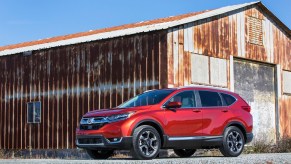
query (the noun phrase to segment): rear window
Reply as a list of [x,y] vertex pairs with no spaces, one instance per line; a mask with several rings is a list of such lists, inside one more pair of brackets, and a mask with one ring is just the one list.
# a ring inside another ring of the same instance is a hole
[[233,96],[227,94],[221,93],[222,96],[227,106],[229,106],[233,104],[236,100]]
[[200,99],[201,99],[201,103],[202,107],[209,107],[222,106],[222,102],[220,97],[218,93],[217,92],[203,91],[199,91]]

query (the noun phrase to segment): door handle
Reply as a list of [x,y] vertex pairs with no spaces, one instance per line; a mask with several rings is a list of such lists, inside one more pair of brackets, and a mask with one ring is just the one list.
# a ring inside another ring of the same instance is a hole
[[228,112],[228,109],[224,109],[224,110],[221,111],[225,113]]
[[201,112],[201,110],[195,109],[194,108],[193,112],[197,113]]

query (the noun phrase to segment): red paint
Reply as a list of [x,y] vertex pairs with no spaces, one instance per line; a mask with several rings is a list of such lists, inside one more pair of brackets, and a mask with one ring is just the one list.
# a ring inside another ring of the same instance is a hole
[[[231,123],[235,122],[243,125],[247,133],[252,133],[252,115],[241,107],[249,106],[240,96],[232,92],[212,88],[196,87],[188,87],[186,88],[180,88],[174,89],[174,91],[159,103],[155,105],[128,108],[126,109],[113,109],[89,112],[83,116],[85,117],[110,116],[114,114],[118,114],[130,112],[136,112],[129,118],[122,121],[107,124],[98,130],[83,130],[77,129],[76,134],[79,135],[85,135],[100,134],[108,138],[130,136],[132,135],[133,131],[137,124],[144,120],[150,120],[154,121],[160,125],[164,132],[164,134],[170,137],[181,136],[218,136],[223,135],[224,129]],[[208,108],[204,107],[186,108],[166,109],[162,107],[170,98],[180,92],[187,91],[189,90],[206,90],[215,92],[224,93],[234,96],[237,100],[235,103],[229,106]]]

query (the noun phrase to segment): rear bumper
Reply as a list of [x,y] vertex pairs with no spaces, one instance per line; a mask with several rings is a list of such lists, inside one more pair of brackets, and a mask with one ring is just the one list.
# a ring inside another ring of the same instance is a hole
[[[78,135],[80,136],[76,136],[76,146],[80,148],[88,149],[92,149],[92,150],[96,149],[100,150],[101,149],[108,149],[129,150],[132,146],[132,137],[123,137],[119,138],[117,141],[108,141],[110,140],[101,135]],[[91,141],[94,140],[94,141],[98,140],[98,142],[96,143],[88,142],[86,141]]]
[[247,133],[246,136],[246,143],[250,143],[253,139],[253,133]]

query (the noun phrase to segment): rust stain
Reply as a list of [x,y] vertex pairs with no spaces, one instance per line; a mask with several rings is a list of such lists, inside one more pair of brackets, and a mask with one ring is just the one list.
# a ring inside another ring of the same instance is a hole
[[[167,58],[165,54],[167,53],[167,30],[152,32],[82,44],[61,47],[45,50],[35,51],[31,56],[13,55],[0,57],[0,68],[1,72],[0,77],[0,124],[2,128],[0,130],[0,149],[62,149],[75,148],[75,130],[83,114],[90,110],[95,109],[114,107],[133,96],[149,89],[167,88]],[[41,101],[42,106],[41,124],[27,124],[27,109],[26,104],[33,101]]]
[[291,105],[291,96],[289,95],[283,95],[281,98],[280,115],[280,133],[282,137],[291,137],[291,111],[289,110]]

